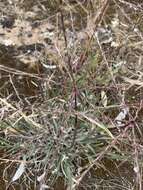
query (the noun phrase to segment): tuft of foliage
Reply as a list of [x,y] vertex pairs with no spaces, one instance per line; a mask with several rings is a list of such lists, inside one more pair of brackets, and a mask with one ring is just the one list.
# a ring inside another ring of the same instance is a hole
[[[48,1],[39,0],[35,1],[8,2],[5,9],[0,10],[1,15],[6,15],[0,22],[0,31],[3,35],[0,39],[0,121],[0,160],[4,163],[3,174],[3,180],[8,188],[22,187],[28,189],[44,189],[48,188],[72,190],[77,189],[122,189],[137,189],[142,190],[142,148],[143,138],[142,122],[143,104],[142,100],[143,92],[142,42],[143,37],[142,32],[142,2],[136,1],[113,0],[77,1],[64,0]],[[11,16],[13,20],[13,26],[5,27],[10,21]],[[5,8],[5,2],[1,1],[0,6]]]

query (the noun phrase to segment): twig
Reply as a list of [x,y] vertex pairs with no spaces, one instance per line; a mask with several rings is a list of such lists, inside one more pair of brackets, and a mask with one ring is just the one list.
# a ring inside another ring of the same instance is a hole
[[92,41],[94,37],[95,32],[99,23],[101,23],[102,20],[104,16],[108,6],[109,2],[109,0],[104,0],[102,4],[102,6],[98,12],[94,19],[94,29],[92,35],[91,35],[87,46],[85,51],[82,53],[81,53],[80,57],[78,65],[77,63],[78,67],[82,67],[82,66],[86,60],[87,58],[88,52]]
[[[78,108],[77,103],[78,93],[78,89],[76,81],[74,76],[72,67],[71,62],[71,57],[68,50],[68,43],[66,34],[66,30],[64,22],[64,16],[62,10],[62,0],[60,0],[61,8],[60,6],[59,12],[60,10],[61,19],[62,29],[65,43],[65,47],[67,51],[66,54],[67,52],[68,63],[70,76],[72,80],[73,87],[72,90],[73,88],[74,98],[74,108],[75,112],[76,112]],[[72,142],[70,146],[71,147],[68,147],[66,151],[72,149],[70,148],[74,147],[77,133],[78,125],[78,117],[75,113],[74,126],[74,132]]]

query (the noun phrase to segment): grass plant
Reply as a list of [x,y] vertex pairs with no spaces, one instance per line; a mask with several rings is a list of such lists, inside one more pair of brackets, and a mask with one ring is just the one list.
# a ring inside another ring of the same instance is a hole
[[[32,189],[55,189],[78,190],[105,189],[110,190],[114,189],[123,190],[142,190],[142,184],[143,140],[142,136],[143,91],[143,75],[142,56],[143,26],[142,9],[143,3],[140,1],[108,0],[72,1],[68,0],[50,1],[48,2],[39,0],[32,4],[28,4],[29,10],[35,12],[33,7],[37,5],[39,12],[43,11],[42,19],[51,19],[52,24],[54,24],[56,37],[53,41],[53,46],[49,48],[54,49],[51,60],[47,52],[41,53],[36,70],[23,70],[11,67],[0,61],[0,148],[2,154],[0,158],[1,163],[5,163],[3,170],[2,180],[6,183],[3,189],[21,188]],[[22,0],[20,4],[17,3],[6,5],[18,10],[25,2]]]

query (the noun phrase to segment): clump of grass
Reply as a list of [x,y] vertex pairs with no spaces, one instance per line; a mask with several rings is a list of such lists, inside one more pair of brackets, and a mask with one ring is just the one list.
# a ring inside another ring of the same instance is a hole
[[[56,50],[55,59],[57,63],[56,69],[43,71],[42,75],[19,71],[12,69],[7,70],[3,65],[0,68],[3,72],[2,81],[6,74],[7,83],[11,86],[10,90],[2,88],[0,102],[0,109],[1,113],[0,128],[1,133],[0,140],[0,145],[3,155],[0,160],[8,163],[4,169],[3,178],[9,188],[17,184],[29,188],[56,188],[57,181],[64,183],[64,188],[68,190],[77,189],[138,189],[142,190],[142,78],[142,33],[139,25],[142,11],[139,5],[123,1],[112,1],[112,4],[105,0],[101,5],[99,1],[91,1],[87,3],[63,1],[57,18],[60,39],[55,42],[55,48]],[[33,84],[36,88],[36,94],[34,89],[34,94],[30,97],[25,95],[20,96],[17,82],[13,82],[13,76],[16,80],[22,74],[26,79],[26,85]],[[78,10],[82,9],[80,16],[84,13],[85,17],[80,20],[86,27],[76,29],[73,19],[76,9],[74,6],[78,6]],[[67,11],[68,7],[71,17],[68,25],[65,24],[68,18]],[[131,10],[138,10],[138,14],[131,13]],[[122,166],[126,167],[130,174],[129,176]],[[40,5],[44,10],[44,5],[40,1]],[[94,15],[94,9],[97,9],[97,15]],[[63,47],[58,46],[58,41]],[[79,39],[79,33],[83,36]],[[7,72],[10,76],[8,79]]]

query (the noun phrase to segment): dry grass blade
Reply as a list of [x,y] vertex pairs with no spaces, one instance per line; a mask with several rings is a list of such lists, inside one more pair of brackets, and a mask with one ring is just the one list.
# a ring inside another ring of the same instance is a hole
[[110,136],[108,137],[112,137],[110,138],[114,139],[114,136],[113,135],[107,127],[103,124],[98,121],[96,121],[96,120],[91,118],[91,117],[88,116],[83,113],[79,112],[81,113],[77,113],[79,116],[80,117],[83,119],[85,119],[91,123],[91,124],[95,125],[95,128],[97,126],[98,127],[104,132]]
[[134,86],[134,85],[138,86],[143,87],[143,82],[137,79],[136,81],[136,79],[132,79],[125,77],[123,77],[124,81],[130,84],[132,85],[130,86]]
[[25,162],[21,162],[21,163],[18,168],[12,179],[12,182],[14,182],[20,178],[25,171]]

